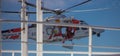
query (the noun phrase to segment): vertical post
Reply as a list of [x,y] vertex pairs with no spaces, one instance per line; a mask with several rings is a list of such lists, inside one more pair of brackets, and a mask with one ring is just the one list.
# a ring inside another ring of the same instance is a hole
[[88,56],[92,56],[92,29],[93,28],[89,27],[89,46],[88,44],[89,48],[88,46],[89,51]]
[[[42,50],[43,48],[42,44],[43,40],[43,24],[37,24],[36,32],[37,38],[37,56],[43,56]],[[37,17],[35,18],[37,18],[36,21],[43,21],[42,16],[41,4],[41,0],[36,0],[36,4],[37,6],[36,10],[37,14],[36,13]]]
[[12,53],[12,56],[15,56],[14,50]]
[[[0,56],[2,56],[2,38],[1,27],[2,27],[0,22]],[[1,10],[2,6],[1,8],[2,1],[0,0],[0,12]],[[1,11],[0,13],[0,21],[1,19]]]
[[[21,43],[22,41],[21,46],[21,56],[28,56],[28,44],[27,46],[28,38],[28,24],[24,22],[22,22],[21,25],[21,29],[25,29],[22,31],[21,32]],[[28,21],[28,18],[26,14],[26,7],[25,0],[22,0],[22,4],[21,15],[21,20],[24,21]]]
[[72,54],[71,52],[71,56],[74,56],[73,52]]
[[0,24],[0,56],[2,56],[2,38],[1,27],[1,22]]

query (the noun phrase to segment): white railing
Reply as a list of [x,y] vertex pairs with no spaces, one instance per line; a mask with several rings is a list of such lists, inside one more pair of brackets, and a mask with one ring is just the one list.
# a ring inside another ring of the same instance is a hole
[[[69,51],[65,52],[67,51],[41,51],[42,53],[46,53],[57,54],[55,53],[60,54],[71,54],[71,56],[73,56],[75,54],[88,54],[89,56],[96,55],[107,55],[120,54],[120,52],[92,52],[92,48],[102,48],[100,47],[105,48],[113,48],[114,50],[114,47],[110,47],[100,46],[92,46],[92,33],[91,35],[92,31],[92,28],[100,29],[113,30],[120,30],[120,28],[107,27],[95,26],[85,26],[70,24],[55,24],[43,22],[39,22],[29,21],[25,21],[11,20],[0,20],[0,22],[10,22],[14,23],[19,22],[34,23],[37,24],[38,23],[42,24],[56,26],[54,25],[59,26],[66,26],[79,27],[89,28],[89,41],[88,50],[89,48],[88,52],[83,52]],[[1,50],[1,52],[5,53],[9,53],[7,52],[12,53],[12,56],[14,56],[15,53],[21,53],[21,51],[19,50]],[[32,51],[28,50],[28,53],[40,53],[36,51]],[[115,49],[120,49],[120,47],[116,47]],[[26,42],[20,42],[23,43],[28,43]],[[37,44],[38,44],[38,43],[37,42]],[[43,43],[42,42],[42,44],[43,44]],[[78,46],[79,46],[79,45],[78,44]]]
[[[55,53],[60,54],[71,54],[71,56],[73,56],[75,54],[89,54],[87,55],[92,56],[92,54],[103,55],[119,54],[120,54],[120,52],[92,52],[92,46],[93,48],[92,43],[92,28],[99,29],[115,30],[120,30],[120,28],[114,28],[108,27],[94,26],[88,26],[73,24],[55,24],[44,22],[40,22],[42,19],[43,18],[39,16],[41,16],[41,11],[39,10],[41,6],[42,5],[38,2],[41,2],[41,0],[37,0],[37,5],[36,3],[37,7],[37,11],[36,9],[37,13],[37,15],[36,13],[38,21],[34,22],[35,21],[30,21],[20,20],[22,21],[16,20],[0,20],[0,24],[2,21],[2,23],[4,22],[8,22],[12,23],[10,22],[15,23],[17,22],[22,23],[28,23],[37,24],[39,27],[37,29],[41,26],[39,24],[49,25],[56,26],[65,26],[80,27],[89,28],[89,39],[88,52],[83,52],[69,51],[65,52],[67,51],[42,51],[41,43],[40,45],[41,39],[40,41],[38,37],[40,36],[37,37],[37,44],[36,42],[37,46],[37,51],[31,51],[27,49],[27,42],[26,43],[27,39],[23,40],[26,42],[22,42],[21,40],[21,45],[22,43],[21,48],[23,50],[2,50],[2,42],[1,37],[2,37],[0,34],[0,56],[2,56],[1,52],[2,53],[12,53],[12,56],[14,56],[16,52],[17,53],[23,53],[20,55],[24,56],[28,56],[28,53],[36,53],[37,55],[38,56],[42,56],[43,53],[46,53],[57,54]],[[24,16],[25,13],[22,13],[26,11],[25,10],[26,10],[24,6],[26,5],[22,5],[23,7],[22,8],[23,10],[21,10],[21,19],[22,18],[26,18],[24,17],[22,17],[23,16]],[[41,32],[37,31],[37,34],[42,33],[42,30]],[[24,0],[21,1],[23,1],[22,4],[24,4]],[[26,49],[24,48],[25,46],[26,48]],[[23,37],[22,40],[24,39]],[[1,35],[1,31],[0,33]]]
[[[82,52],[78,51],[80,52],[74,51],[44,51],[41,53],[50,54],[70,54],[72,56],[75,54],[89,54],[89,52]],[[92,52],[92,55],[113,55],[120,54],[120,52]],[[14,56],[16,52],[17,53],[21,53],[21,50],[2,50],[2,53],[11,53],[12,56]],[[33,53],[34,54],[35,53],[36,55],[37,51],[34,51],[30,50],[32,51],[28,50],[28,53]]]

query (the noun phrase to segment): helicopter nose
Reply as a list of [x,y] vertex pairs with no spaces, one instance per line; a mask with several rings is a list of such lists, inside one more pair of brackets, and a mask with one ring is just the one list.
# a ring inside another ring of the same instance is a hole
[[101,33],[105,31],[104,29],[94,29],[92,33],[98,35],[96,36],[100,37]]
[[104,29],[99,29],[100,34],[101,33],[105,31]]
[[93,32],[100,33],[104,32],[106,30],[102,29],[93,29]]

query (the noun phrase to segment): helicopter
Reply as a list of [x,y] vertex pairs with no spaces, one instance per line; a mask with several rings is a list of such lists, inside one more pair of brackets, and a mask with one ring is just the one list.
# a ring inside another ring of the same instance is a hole
[[[43,42],[50,43],[55,42],[59,42],[66,43],[64,42],[68,40],[72,42],[72,40],[77,39],[79,39],[90,36],[88,35],[89,33],[89,29],[87,28],[80,27],[76,27],[60,26],[52,26],[44,25],[43,28]],[[82,5],[91,1],[93,0],[87,0],[85,1],[84,1],[80,3],[67,8],[63,10],[59,9],[56,9],[54,10],[43,7],[40,8],[43,10],[44,10],[46,11],[42,13],[44,14],[45,13],[52,13],[56,15],[49,17],[44,20],[44,22],[47,22],[56,24],[58,23],[59,25],[59,23],[63,24],[61,23],[70,24],[75,24],[88,26],[90,25],[85,22],[86,21],[76,19],[73,17],[68,17],[62,14],[64,13],[71,9],[72,8],[76,7],[80,5]],[[21,31],[25,30],[26,29],[16,28],[12,28],[14,29],[3,30],[2,33],[2,39],[12,39],[16,40],[14,39],[19,39],[20,37]],[[28,38],[34,40],[36,40],[36,30],[35,32],[36,28],[36,24],[31,24],[33,25],[28,26]],[[99,35],[105,31],[101,29],[93,29],[92,32],[93,35],[97,35],[99,37],[101,36]],[[28,2],[24,2],[29,6],[33,6],[32,7],[36,8],[36,5],[33,4]],[[21,12],[7,11],[2,11],[2,13],[19,13]],[[27,12],[27,14],[34,14],[37,12]],[[21,2],[20,0],[19,2]]]

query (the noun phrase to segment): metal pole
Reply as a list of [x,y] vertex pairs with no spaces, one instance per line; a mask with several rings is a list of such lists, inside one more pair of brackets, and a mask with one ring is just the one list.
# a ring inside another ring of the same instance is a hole
[[[27,43],[28,41],[28,24],[26,23],[21,23],[21,29],[25,29],[22,31],[21,32],[21,43],[22,41],[21,46],[21,56],[28,56],[28,47]],[[26,14],[26,7],[25,0],[22,0],[22,4],[21,15],[21,20],[26,21],[28,20],[28,18]]]
[[[1,21],[0,24],[0,56],[2,56],[2,51],[1,53],[2,49],[2,36],[1,29],[2,25],[1,27]],[[2,3],[1,2],[3,1],[0,0],[0,12],[1,10],[1,5]],[[1,19],[1,11],[0,13],[0,21]]]
[[73,52],[72,51],[71,56],[74,56]]
[[89,27],[89,48],[88,46],[89,51],[88,56],[92,56],[92,29],[93,28]]
[[[43,45],[41,44],[43,41],[43,24],[37,24],[36,32],[37,38],[37,56],[43,56],[43,51],[42,53],[43,49],[42,51],[43,48]],[[43,21],[42,16],[41,4],[41,0],[36,0],[36,4],[37,6],[36,10],[37,14],[36,14],[37,16],[36,19],[37,17],[36,21],[41,21],[39,22]]]
[[12,56],[15,56],[15,54],[16,53],[12,52]]
[[[2,52],[1,52],[2,51],[2,34],[1,34],[1,25],[0,25],[0,56],[2,56]],[[1,23],[0,23],[1,24]]]

